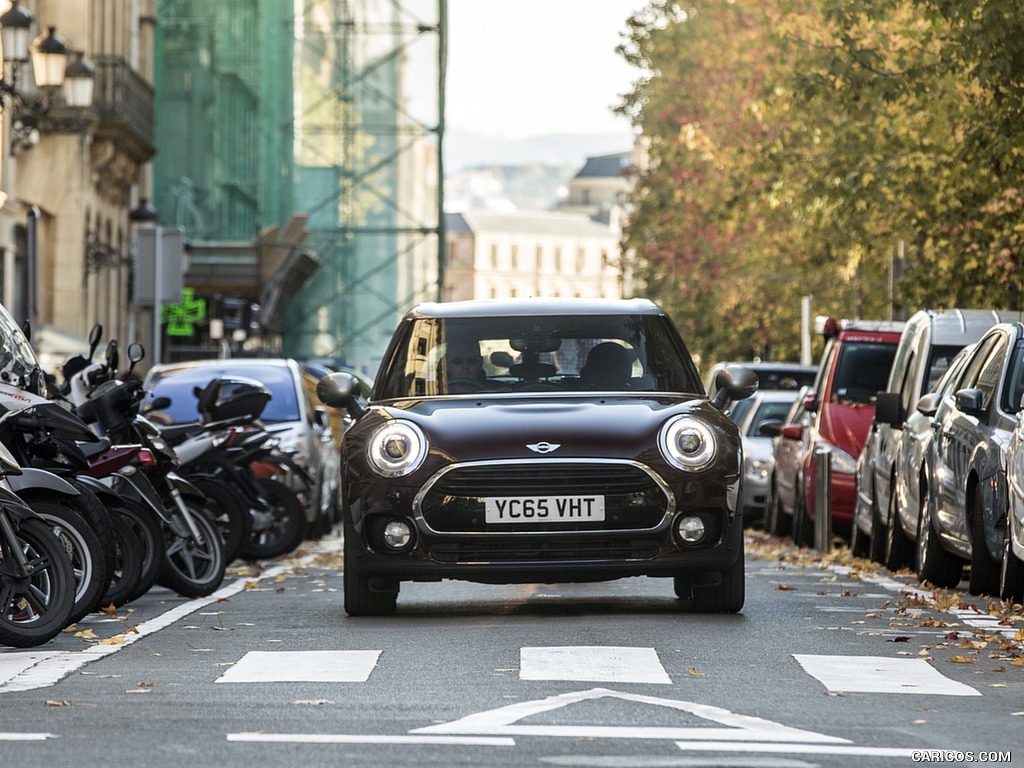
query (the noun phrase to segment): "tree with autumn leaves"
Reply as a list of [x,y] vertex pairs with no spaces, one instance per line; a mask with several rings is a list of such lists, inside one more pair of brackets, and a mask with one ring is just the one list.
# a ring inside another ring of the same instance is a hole
[[965,307],[1020,308],[1024,219],[1024,0],[692,0],[687,5],[656,0],[630,20],[621,53],[641,74],[620,108],[638,128],[648,157],[637,175],[623,246],[636,254],[648,295],[669,309],[706,366],[718,359],[794,359],[799,348],[800,298],[811,294],[814,314],[883,319],[924,308]]

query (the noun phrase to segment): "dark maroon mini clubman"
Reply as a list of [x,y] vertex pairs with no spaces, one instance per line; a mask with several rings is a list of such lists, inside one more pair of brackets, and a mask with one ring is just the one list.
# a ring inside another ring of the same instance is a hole
[[456,579],[484,583],[594,582],[634,576],[672,577],[676,595],[699,612],[738,612],[744,604],[743,526],[738,507],[742,445],[735,425],[722,411],[757,390],[757,376],[737,365],[720,372],[716,397],[710,402],[683,340],[664,311],[648,300],[524,299],[422,304],[403,318],[386,352],[368,406],[356,402],[358,382],[346,373],[329,374],[318,385],[318,395],[326,405],[347,408],[355,421],[342,443],[345,610],[351,615],[393,614],[401,581]]

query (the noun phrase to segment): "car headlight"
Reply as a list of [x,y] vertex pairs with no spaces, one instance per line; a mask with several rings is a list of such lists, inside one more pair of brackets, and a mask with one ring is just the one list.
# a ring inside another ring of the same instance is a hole
[[717,453],[717,443],[713,432],[702,422],[688,415],[681,415],[667,422],[662,428],[659,434],[659,447],[663,456],[668,463],[677,468],[688,471],[696,471],[704,469],[713,462]]
[[766,480],[769,474],[770,466],[770,462],[763,460],[754,460],[750,462],[748,469],[748,475],[762,480]]
[[428,447],[426,437],[416,425],[405,421],[395,421],[385,425],[377,430],[370,439],[368,446],[368,459],[374,470],[386,477],[397,477],[406,475],[414,471],[421,465],[427,454]]
[[831,471],[835,473],[855,475],[857,470],[857,460],[853,458],[850,454],[831,444],[822,441],[818,445],[826,445],[830,450],[831,456],[830,463]]

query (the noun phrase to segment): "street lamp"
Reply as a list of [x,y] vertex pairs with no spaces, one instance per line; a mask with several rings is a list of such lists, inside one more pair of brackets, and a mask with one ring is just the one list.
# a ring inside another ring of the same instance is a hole
[[[18,106],[12,124],[11,151],[17,147],[30,148],[38,142],[37,120],[50,109],[49,94],[63,85],[66,106],[78,108],[91,106],[95,69],[82,52],[69,52],[64,40],[51,25],[29,45],[30,30],[34,17],[29,11],[21,7],[18,0],[13,0],[11,7],[0,18],[0,42],[2,46],[4,64],[9,66],[9,72],[0,73],[0,110],[5,109],[9,100]],[[36,87],[43,91],[42,95],[30,96],[19,90],[18,81],[21,70],[30,60]]]

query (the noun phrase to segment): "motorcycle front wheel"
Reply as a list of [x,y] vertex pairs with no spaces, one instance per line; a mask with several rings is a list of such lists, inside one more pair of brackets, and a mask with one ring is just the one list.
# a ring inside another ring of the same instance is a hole
[[41,645],[56,637],[68,624],[75,600],[75,581],[70,561],[62,543],[43,520],[33,518],[21,520],[16,529],[14,546],[19,548],[27,560],[31,569],[29,577],[20,577],[13,566],[14,558],[12,543],[0,536],[0,644],[21,648]]
[[49,524],[51,531],[63,546],[71,563],[75,582],[75,603],[68,624],[76,623],[93,611],[97,609],[110,583],[110,577],[104,548],[95,532],[85,518],[73,508],[60,501],[29,496],[28,502],[30,507]]
[[222,583],[227,565],[219,530],[210,516],[192,501],[187,500],[185,504],[199,534],[198,538],[192,534],[182,512],[175,511],[170,523],[164,523],[166,551],[158,583],[185,597],[196,598],[212,594]]

